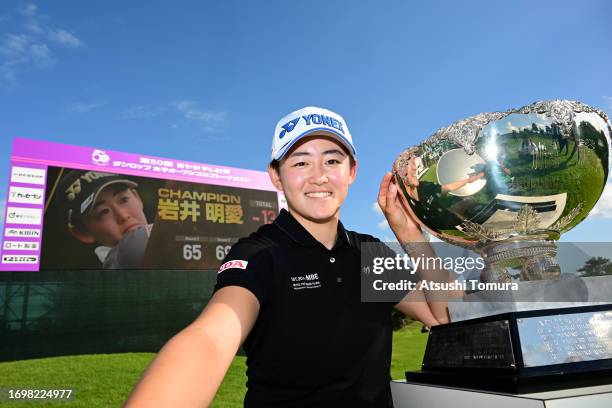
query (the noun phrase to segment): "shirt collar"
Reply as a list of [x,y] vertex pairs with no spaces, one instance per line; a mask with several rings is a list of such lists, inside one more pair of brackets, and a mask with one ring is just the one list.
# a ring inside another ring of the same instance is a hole
[[98,258],[101,263],[105,263],[104,262],[108,256],[108,255],[112,249],[112,247],[104,246],[99,246],[94,249],[94,252]]
[[[274,224],[278,227],[296,243],[302,246],[309,247],[314,247],[318,246],[327,249],[318,241],[285,209],[282,209]],[[338,248],[343,245],[349,242],[348,235],[341,222],[339,220],[338,224],[337,237],[334,249]]]

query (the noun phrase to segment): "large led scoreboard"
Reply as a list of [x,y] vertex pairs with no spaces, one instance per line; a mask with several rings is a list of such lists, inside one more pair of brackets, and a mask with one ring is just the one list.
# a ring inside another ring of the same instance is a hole
[[[15,139],[11,161],[0,267],[1,271],[38,271],[62,269],[216,269],[231,245],[263,224],[272,222],[279,211],[279,195],[270,182],[267,173],[156,157],[24,139]],[[132,200],[132,208],[118,202],[112,207],[113,192],[126,186],[123,200]],[[119,220],[122,204],[132,219]],[[109,232],[115,236],[105,239],[104,234]],[[113,262],[104,262],[109,255],[113,257]],[[128,232],[123,229],[132,224]]]
[[134,351],[156,351],[174,334],[193,320],[209,300],[220,263],[233,243],[265,224],[273,222],[284,203],[283,195],[275,190],[265,172],[93,148],[15,138],[10,163],[0,261],[0,361],[58,355]]

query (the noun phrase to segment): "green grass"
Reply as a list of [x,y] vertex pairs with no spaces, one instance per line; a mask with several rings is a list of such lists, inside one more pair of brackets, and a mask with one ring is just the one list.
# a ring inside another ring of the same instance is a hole
[[[85,407],[90,408],[119,406],[123,403],[143,372],[155,355],[151,353],[128,353],[124,354],[94,355],[59,357],[0,363],[0,388],[12,387],[22,389],[75,389],[74,400],[67,402],[0,402],[0,406],[6,406],[19,408],[28,407]],[[420,369],[427,335],[420,333],[421,324],[413,323],[407,327],[394,333],[391,377],[395,379],[404,378],[404,371]],[[241,407],[246,390],[245,357],[237,356],[233,361],[212,405],[216,408],[227,407]]]
[[428,335],[420,332],[422,324],[418,322],[413,322],[403,329],[393,333],[393,349],[391,365],[391,379],[405,379],[405,371],[416,371],[420,370]]

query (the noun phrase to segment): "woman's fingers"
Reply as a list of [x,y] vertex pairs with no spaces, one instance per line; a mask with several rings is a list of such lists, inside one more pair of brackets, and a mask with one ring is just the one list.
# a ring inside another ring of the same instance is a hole
[[397,187],[394,182],[390,182],[387,190],[386,201],[387,206],[385,210],[390,211],[392,210],[391,206],[395,206],[397,205],[396,201],[397,197]]
[[391,182],[392,174],[388,171],[383,178],[380,185],[378,197],[378,203],[382,211],[385,212],[386,207],[388,202],[387,200],[389,185]]

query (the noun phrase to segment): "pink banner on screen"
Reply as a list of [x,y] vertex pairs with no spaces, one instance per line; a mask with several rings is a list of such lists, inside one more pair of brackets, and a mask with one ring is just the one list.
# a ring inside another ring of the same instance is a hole
[[[41,266],[41,250],[43,246],[44,217],[48,210],[46,202],[45,191],[54,191],[57,185],[48,180],[50,170],[60,168],[111,173],[155,179],[220,186],[240,189],[257,190],[276,193],[275,187],[271,184],[267,172],[212,165],[109,150],[99,148],[78,146],[19,138],[14,138],[5,212],[5,220],[2,232],[2,246],[0,250],[0,271],[18,272],[39,271]],[[281,193],[273,198],[279,203],[277,208],[286,207]],[[261,205],[261,201],[251,200],[256,205]]]
[[14,139],[12,160],[23,161],[51,166],[64,167],[101,171],[131,175],[227,186],[276,191],[270,181],[266,172],[234,168],[230,167],[198,163],[116,151],[19,138]]

